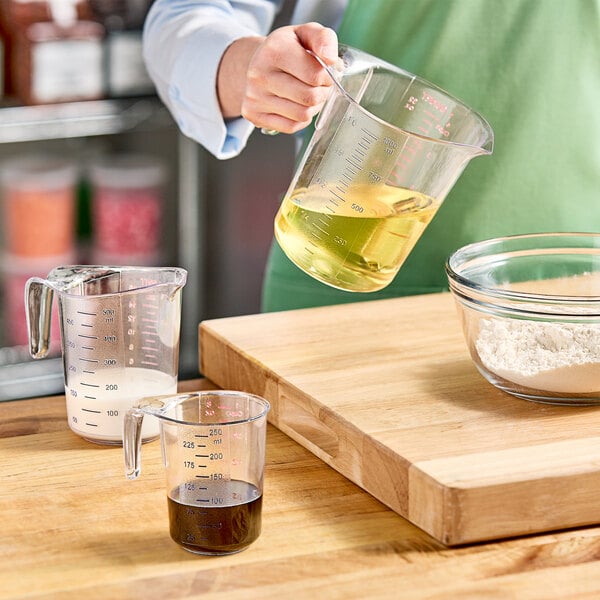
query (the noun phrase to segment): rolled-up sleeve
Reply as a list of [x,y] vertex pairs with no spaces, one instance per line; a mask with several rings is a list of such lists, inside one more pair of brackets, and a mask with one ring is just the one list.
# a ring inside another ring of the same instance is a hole
[[237,156],[245,146],[254,126],[243,118],[224,121],[221,113],[216,90],[216,80],[219,63],[224,52],[233,41],[242,37],[267,34],[280,7],[281,1],[251,0],[235,2],[220,1],[168,0],[156,0],[148,14],[144,29],[144,57],[148,71],[155,84],[158,94],[170,111],[183,134],[197,141],[217,158],[225,159]]

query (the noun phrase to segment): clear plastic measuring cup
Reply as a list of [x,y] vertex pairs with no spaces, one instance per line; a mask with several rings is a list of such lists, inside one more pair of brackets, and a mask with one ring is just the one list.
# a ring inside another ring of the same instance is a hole
[[339,51],[343,69],[337,73],[328,69],[336,83],[315,123],[315,131],[307,146],[275,220],[275,235],[282,249],[295,264],[317,279],[336,288],[360,292],[376,291],[389,284],[469,161],[475,156],[490,154],[493,148],[493,131],[483,117],[433,84],[359,50],[341,45]]
[[[139,399],[149,395],[175,393],[177,389],[178,358],[180,333],[181,291],[187,276],[186,270],[175,268],[114,267],[104,266],[61,266],[51,271],[46,279],[32,278],[28,280],[25,292],[31,355],[36,359],[46,356],[49,344],[51,309],[54,293],[58,293],[68,424],[75,433],[90,441],[103,444],[122,444],[124,413]],[[156,420],[148,420],[143,432],[144,441],[156,438],[160,432]]]
[[124,454],[127,478],[134,479],[140,475],[141,430],[145,415],[157,416],[160,423],[162,454],[166,469],[167,495],[171,538],[189,552],[213,555],[230,554],[243,550],[258,538],[261,530],[263,482],[266,435],[266,419],[270,406],[265,399],[244,392],[215,390],[157,398],[145,398],[125,415]]

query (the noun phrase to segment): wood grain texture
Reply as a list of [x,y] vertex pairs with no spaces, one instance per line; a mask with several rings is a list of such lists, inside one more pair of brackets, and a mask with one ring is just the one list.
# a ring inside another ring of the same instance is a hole
[[221,387],[247,390],[268,398],[272,404],[270,422],[371,494],[445,544],[455,545],[600,522],[600,505],[594,499],[600,487],[600,408],[559,407],[528,402],[499,391],[483,379],[471,361],[450,294],[431,295],[205,321],[200,326],[200,371]]
[[[63,397],[2,403],[2,418],[14,423],[25,422],[33,412],[43,416],[36,432],[3,436],[0,440],[0,511],[2,518],[0,549],[0,600],[32,599],[89,600],[112,598],[156,600],[193,599],[250,600],[283,598],[445,600],[456,598],[508,600],[568,599],[594,599],[600,597],[600,528],[586,528],[450,549],[399,516],[272,426],[268,427],[262,535],[249,549],[236,555],[216,558],[194,556],[182,550],[169,538],[164,473],[157,441],[142,446],[142,473],[138,481],[125,480],[121,449],[90,444],[68,430]],[[186,391],[215,386],[208,381],[193,381],[179,386]]]

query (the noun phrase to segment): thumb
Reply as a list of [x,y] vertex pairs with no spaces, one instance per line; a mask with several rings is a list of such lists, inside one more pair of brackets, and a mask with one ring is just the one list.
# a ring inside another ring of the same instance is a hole
[[333,65],[338,59],[338,43],[337,36],[334,30],[323,26],[317,23],[309,23],[300,25],[295,28],[295,33],[300,43],[304,48],[313,52],[323,60],[327,64]]

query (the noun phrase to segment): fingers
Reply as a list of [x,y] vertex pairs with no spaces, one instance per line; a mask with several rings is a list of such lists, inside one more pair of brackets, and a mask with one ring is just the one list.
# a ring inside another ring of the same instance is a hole
[[317,23],[309,23],[296,27],[295,31],[299,41],[303,48],[310,50],[319,56],[326,64],[332,65],[338,60],[338,42],[336,33],[331,29],[324,27]]
[[309,125],[312,119],[319,109],[319,106],[312,107],[300,105],[294,102],[281,98],[273,97],[268,104],[256,102],[249,100],[245,101],[242,106],[242,115],[259,127],[269,129],[274,129],[280,132],[287,133],[293,133],[300,130]]
[[330,77],[314,58],[305,50],[309,49],[317,54],[325,61],[332,64],[337,60],[337,37],[333,31],[315,23],[297,26],[283,27],[270,33],[254,54],[247,68],[245,95],[242,104],[242,115],[259,127],[276,130],[286,133],[292,133],[306,127],[316,113],[320,110],[330,91],[332,82]]

